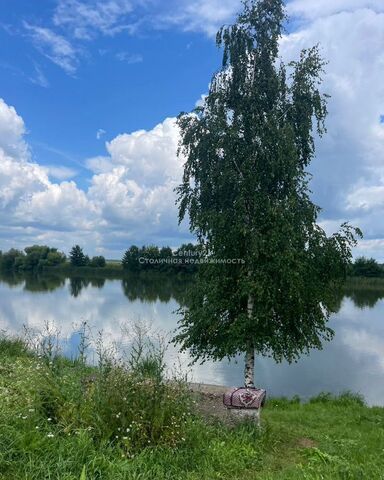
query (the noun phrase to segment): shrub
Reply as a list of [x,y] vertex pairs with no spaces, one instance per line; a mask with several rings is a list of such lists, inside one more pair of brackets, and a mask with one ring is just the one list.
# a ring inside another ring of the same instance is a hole
[[29,333],[29,344],[34,346],[36,352],[39,356],[39,380],[35,386],[35,397],[33,403],[37,405],[45,423],[49,421],[53,428],[65,435],[77,435],[84,430],[97,446],[106,442],[121,449],[124,455],[131,456],[147,447],[157,445],[174,447],[185,440],[185,430],[190,417],[192,406],[190,395],[185,383],[179,379],[166,380],[165,375],[164,350],[161,344],[156,344],[144,335],[138,335],[131,346],[130,353],[123,358],[117,356],[113,348],[107,347],[101,335],[95,343],[99,366],[93,367],[86,363],[86,351],[91,343],[84,323],[80,332],[81,338],[78,356],[73,362],[58,356],[57,338],[52,330],[46,327],[46,335],[42,335],[39,342]]
[[93,267],[104,268],[106,265],[106,261],[104,257],[102,256],[95,256],[91,259],[90,264],[90,266]]

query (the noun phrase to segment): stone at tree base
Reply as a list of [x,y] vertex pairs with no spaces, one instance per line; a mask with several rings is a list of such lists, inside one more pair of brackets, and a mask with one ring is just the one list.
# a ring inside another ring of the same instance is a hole
[[234,387],[227,391],[223,396],[223,402],[225,407],[227,407],[228,413],[232,418],[241,420],[246,418],[253,419],[258,425],[260,422],[260,418],[261,408],[264,406],[266,398],[266,392],[264,389],[252,388],[247,388],[243,387],[237,388]]

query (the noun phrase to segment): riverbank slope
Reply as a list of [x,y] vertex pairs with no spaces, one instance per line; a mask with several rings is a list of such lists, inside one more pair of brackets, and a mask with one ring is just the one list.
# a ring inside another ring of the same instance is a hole
[[234,425],[227,422],[221,404],[221,389],[207,387],[191,388],[178,380],[172,387],[163,379],[155,357],[146,357],[126,367],[119,363],[101,362],[98,368],[87,367],[80,358],[75,361],[49,357],[49,351],[39,356],[30,352],[21,341],[2,339],[0,343],[0,478],[5,480],[18,478],[74,480],[99,479],[165,480],[262,479],[266,480],[313,479],[382,479],[384,470],[384,407],[368,408],[358,396],[346,394],[336,398],[329,395],[322,395],[304,404],[297,400],[269,399],[263,412],[261,430],[250,424]]

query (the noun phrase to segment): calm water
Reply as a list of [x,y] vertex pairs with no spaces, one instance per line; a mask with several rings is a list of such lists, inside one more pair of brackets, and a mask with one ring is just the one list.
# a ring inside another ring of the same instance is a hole
[[[10,333],[20,333],[24,324],[33,328],[40,328],[44,322],[56,325],[67,340],[63,348],[66,354],[71,355],[77,350],[78,335],[73,333],[80,322],[85,321],[92,325],[94,331],[103,330],[106,338],[121,344],[121,325],[129,325],[138,321],[152,324],[152,329],[157,332],[171,332],[176,328],[177,316],[174,312],[183,300],[186,285],[184,280],[159,277],[140,279],[134,278],[125,280],[44,278],[2,277],[0,281],[0,328]],[[257,384],[264,387],[273,396],[292,396],[296,394],[306,399],[326,390],[335,393],[347,390],[362,393],[370,405],[384,405],[384,291],[355,291],[350,292],[341,299],[338,313],[332,317],[330,325],[336,332],[335,338],[320,351],[313,351],[310,356],[304,357],[296,364],[275,364],[271,359],[257,358],[256,375]],[[240,385],[242,378],[242,361],[207,363],[188,368],[189,358],[187,354],[180,355],[173,346],[167,352],[168,365],[181,364],[182,368],[190,371],[191,380],[199,382],[224,385]]]

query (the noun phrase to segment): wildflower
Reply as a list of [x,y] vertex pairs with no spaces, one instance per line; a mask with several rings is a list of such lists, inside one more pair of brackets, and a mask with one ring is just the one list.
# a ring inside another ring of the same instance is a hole
[[47,437],[51,438],[54,437],[54,434],[50,432],[50,433],[47,434]]
[[38,429],[41,427],[37,426],[34,428],[38,430]]
[[50,418],[47,418],[47,422],[48,420],[49,422],[52,421],[52,418],[48,417]]
[[22,416],[21,418],[24,420],[28,418],[28,416]]

